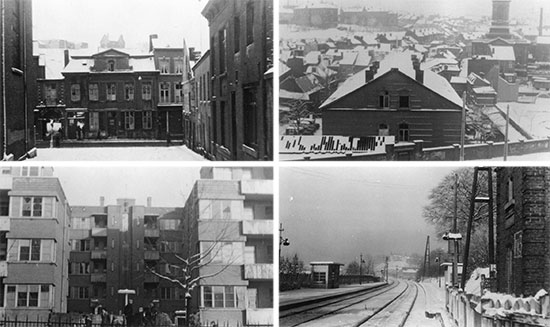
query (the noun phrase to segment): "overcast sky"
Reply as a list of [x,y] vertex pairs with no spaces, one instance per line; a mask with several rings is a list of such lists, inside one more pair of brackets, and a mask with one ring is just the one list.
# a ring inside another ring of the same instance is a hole
[[33,36],[34,40],[55,39],[64,39],[72,41],[88,42],[91,48],[97,47],[104,34],[109,34],[111,40],[118,40],[119,35],[123,35],[128,47],[134,48],[143,43],[147,44],[149,34],[158,34],[160,40],[166,40],[170,43],[178,42],[182,45],[184,37],[188,47],[194,47],[204,52],[208,47],[208,22],[200,13],[208,1],[202,0],[33,0]]
[[[452,16],[492,16],[492,0],[370,0],[366,1],[362,0],[307,0],[310,2],[332,3],[338,6],[347,7],[351,6],[364,7],[376,10],[386,10],[398,12],[407,12],[417,14],[430,14],[437,13]],[[545,17],[547,17],[547,25],[550,14],[550,1],[546,0],[512,0],[511,5],[511,19],[528,16],[535,18],[534,22],[538,25],[539,11],[540,6],[545,8]],[[280,6],[295,3],[304,3],[304,0],[280,0]]]
[[153,206],[183,207],[194,184],[199,177],[200,168],[194,167],[174,167],[168,166],[152,167],[126,166],[92,167],[63,167],[55,166],[54,175],[58,177],[71,206],[86,205],[99,205],[99,196],[104,196],[106,205],[115,204],[117,198],[135,198],[137,205],[146,205],[148,196],[152,197]]
[[423,253],[427,236],[430,235],[431,249],[445,245],[435,238],[433,227],[425,223],[422,217],[422,209],[428,202],[429,192],[454,168],[444,167],[390,167],[386,168],[362,167],[280,167],[280,219],[284,229],[283,236],[289,238],[290,246],[282,248],[282,255],[291,256],[296,252],[306,264],[312,261],[335,261],[346,264],[354,260],[360,253],[373,255],[395,253],[402,254]]

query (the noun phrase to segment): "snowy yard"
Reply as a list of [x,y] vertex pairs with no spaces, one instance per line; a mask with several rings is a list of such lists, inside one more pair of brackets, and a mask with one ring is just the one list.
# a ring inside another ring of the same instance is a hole
[[170,147],[118,147],[60,148],[54,148],[38,149],[37,157],[30,160],[41,161],[200,161],[206,159],[184,146],[174,146]]

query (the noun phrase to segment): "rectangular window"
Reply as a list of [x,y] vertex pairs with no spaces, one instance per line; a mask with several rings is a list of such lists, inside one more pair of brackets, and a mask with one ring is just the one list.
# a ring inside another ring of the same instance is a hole
[[92,101],[98,101],[99,99],[99,93],[98,84],[94,83],[93,84],[89,84],[89,100]]
[[70,298],[77,299],[88,299],[89,297],[89,288],[87,287],[72,286],[70,290]]
[[169,74],[169,67],[170,59],[168,58],[161,58],[160,60],[159,58],[160,74]]
[[179,83],[175,83],[174,87],[174,91],[175,99],[174,97],[175,103],[182,103],[182,85]]
[[145,100],[151,100],[152,98],[152,84],[148,82],[142,84],[142,99]]
[[85,252],[90,251],[90,240],[88,239],[84,240],[72,240],[71,245],[72,250],[75,251]]
[[202,292],[203,306],[209,308],[233,308],[237,307],[237,299],[235,290],[235,286],[202,286]]
[[29,240],[21,239],[17,240],[19,247],[19,256],[18,254],[19,261],[41,261],[41,239],[31,239]]
[[57,95],[56,84],[48,84],[46,85],[45,86],[45,96],[46,104],[49,105],[56,105],[57,103]]
[[248,45],[254,42],[254,2],[250,1],[247,3],[246,10],[246,27],[247,45]]
[[116,101],[116,84],[114,83],[108,83],[107,86],[107,100],[110,101]]
[[125,99],[126,101],[130,101],[134,100],[134,84],[132,83],[126,83],[125,86]]
[[409,108],[410,106],[409,101],[410,97],[408,96],[399,96],[399,108]]
[[78,84],[72,84],[71,87],[71,101],[76,102],[80,101],[80,85]]
[[522,256],[522,244],[523,246],[522,237],[522,231],[521,231],[514,233],[514,247],[513,254],[514,258],[521,258]]
[[135,128],[135,114],[134,112],[130,112],[126,111],[128,112],[124,112],[124,124],[125,130],[134,130]]
[[175,70],[175,74],[183,74],[183,68],[184,64],[183,59],[174,59]]
[[234,51],[235,53],[239,52],[240,48],[240,18],[238,17],[234,17]]
[[159,102],[162,103],[166,103],[170,102],[170,83],[164,82],[162,83],[160,83],[160,97]]
[[243,125],[244,133],[244,144],[254,148],[257,144],[257,108],[256,95],[257,91],[255,87],[253,88],[246,88],[244,91],[244,110],[243,114],[244,126]]
[[313,274],[313,278],[314,282],[319,283],[325,284],[326,282],[326,273],[324,272],[314,272]]
[[144,111],[142,115],[142,123],[143,129],[147,129],[148,130],[152,129],[153,117],[153,112],[151,111]]
[[389,108],[389,103],[390,98],[388,93],[387,91],[384,95],[380,95],[379,98],[379,107],[382,108]]
[[50,218],[54,217],[55,209],[55,198],[51,197],[22,197],[23,202],[21,214],[24,217],[45,217]]
[[31,167],[22,167],[21,170],[21,176],[28,177],[38,177],[40,174],[40,167],[33,166]]
[[220,72],[223,72],[222,73],[226,71],[225,63],[226,49],[226,30],[224,27],[223,29],[219,31],[218,39],[219,45],[219,60]]
[[89,121],[90,131],[93,132],[97,132],[99,129],[99,112],[90,112],[89,115]]

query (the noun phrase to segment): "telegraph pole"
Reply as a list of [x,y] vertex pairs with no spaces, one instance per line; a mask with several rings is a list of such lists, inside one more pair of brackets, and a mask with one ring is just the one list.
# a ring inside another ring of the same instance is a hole
[[508,143],[509,129],[510,119],[509,117],[510,105],[507,106],[506,114],[506,118],[505,135],[504,152],[504,156],[503,160],[506,161],[507,161],[508,153]]
[[363,256],[361,252],[360,257],[360,269],[359,284],[362,285],[362,272]]
[[427,236],[425,251],[424,262],[423,268],[422,281],[427,274],[427,265],[428,263],[428,268],[429,270],[430,258],[430,251],[429,236]]
[[389,280],[388,279],[388,267],[389,269],[388,263],[389,257],[386,256],[385,272],[386,274],[386,282],[387,284]]
[[[453,256],[452,279],[452,285],[454,288],[457,282],[458,258],[458,240],[453,238]],[[458,195],[458,174],[455,174],[454,197],[454,208],[453,229],[453,233],[458,233],[457,221],[458,217],[458,199],[457,201]]]

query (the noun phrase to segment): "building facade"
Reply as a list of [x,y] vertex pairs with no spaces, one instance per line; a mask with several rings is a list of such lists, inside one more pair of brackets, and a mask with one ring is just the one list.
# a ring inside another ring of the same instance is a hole
[[255,324],[273,324],[273,173],[271,168],[220,168],[202,167],[201,172],[201,179],[197,181],[186,202],[184,228],[190,234],[186,239],[189,243],[190,255],[202,258],[193,277],[199,282],[193,291],[189,306],[190,313],[198,313],[202,324],[213,322],[232,325]]
[[272,159],[272,149],[273,139],[272,134],[273,114],[268,103],[274,99],[268,97],[270,84],[265,75],[272,66],[273,54],[273,1],[260,1],[254,0],[242,1],[234,0],[228,1],[210,0],[202,11],[203,16],[208,19],[210,28],[210,57],[212,121],[211,136],[213,155],[217,160],[257,160]]
[[184,309],[184,293],[177,285],[158,276],[153,271],[168,277],[177,272],[171,265],[177,266],[181,262],[175,257],[182,253],[183,238],[181,228],[182,208],[153,207],[150,197],[146,206],[136,204],[135,199],[117,199],[116,204],[106,205],[101,197],[99,206],[76,206],[72,208],[72,223],[70,233],[71,250],[70,255],[70,286],[68,308],[69,312],[90,312],[92,308],[100,304],[110,312],[118,312],[125,306],[125,295],[117,293],[122,289],[132,290],[136,293],[130,296],[134,301],[134,311],[137,312],[139,307],[147,307],[152,303],[156,303],[160,311],[171,313]]
[[194,78],[196,94],[195,98],[196,102],[195,106],[197,110],[194,123],[195,127],[195,133],[194,137],[196,146],[201,147],[208,153],[212,154],[211,133],[211,126],[212,116],[211,107],[210,76],[210,53],[208,50],[192,68]]
[[0,30],[0,121],[1,125],[0,142],[1,155],[7,160],[10,153],[16,161],[28,151],[34,147],[33,126],[33,109],[37,102],[35,91],[38,71],[38,58],[33,58],[32,29],[32,0],[1,0]]
[[336,6],[325,4],[313,5],[315,4],[310,4],[303,6],[294,8],[294,12],[293,16],[292,23],[297,25],[321,28],[335,28],[338,24],[338,9]]
[[69,248],[68,244],[70,208],[59,180],[53,176],[53,169],[34,166],[32,167],[4,167],[0,169],[0,291],[2,306],[0,310],[7,319],[46,320],[51,312],[66,312],[67,308]]
[[548,251],[550,244],[550,169],[546,167],[506,167],[497,170],[497,213],[496,236],[497,288],[499,292],[511,294],[518,296],[533,296],[541,289],[550,289],[550,258]]

